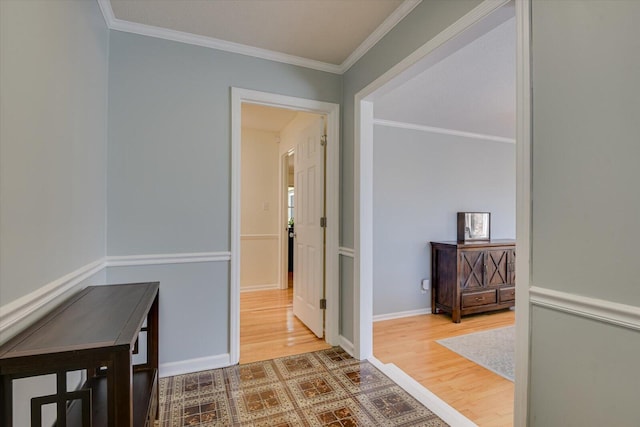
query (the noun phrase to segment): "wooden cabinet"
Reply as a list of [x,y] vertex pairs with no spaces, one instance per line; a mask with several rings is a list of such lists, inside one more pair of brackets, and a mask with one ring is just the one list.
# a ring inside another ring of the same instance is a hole
[[[56,374],[57,394],[35,397],[31,401],[31,427],[42,426],[42,405],[55,404],[57,413],[56,425],[92,427],[153,426],[158,416],[158,299],[159,283],[147,283],[89,287],[68,299],[27,329],[0,347],[0,426],[13,427],[13,379],[52,374]],[[68,391],[67,373],[86,369],[88,380],[79,390]],[[139,338],[146,341],[146,361],[136,365],[132,364],[133,355],[137,353]]]
[[450,313],[454,322],[459,323],[462,315],[502,309],[515,305],[515,242],[511,240],[492,240],[494,241],[469,243],[457,242],[431,242],[432,313],[445,312]]

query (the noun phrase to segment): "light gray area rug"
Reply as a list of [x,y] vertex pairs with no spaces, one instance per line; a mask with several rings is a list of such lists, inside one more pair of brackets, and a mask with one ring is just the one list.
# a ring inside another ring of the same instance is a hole
[[511,381],[514,381],[515,337],[515,326],[507,327],[463,335],[447,339],[437,340],[438,343],[468,359],[478,364]]

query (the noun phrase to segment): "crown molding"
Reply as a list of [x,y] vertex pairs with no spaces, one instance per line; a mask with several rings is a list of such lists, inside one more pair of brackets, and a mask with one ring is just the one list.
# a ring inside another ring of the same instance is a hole
[[478,139],[498,142],[515,144],[516,140],[513,138],[509,138],[470,132],[428,126],[402,122],[380,119],[374,119],[373,122],[376,125],[413,130],[425,132],[443,134]]
[[414,9],[423,0],[406,0],[379,26],[373,32],[364,42],[360,44],[342,64],[338,65],[274,51],[231,42],[215,38],[122,20],[115,17],[110,0],[96,0],[102,12],[105,21],[109,29],[189,44],[273,61],[341,75],[350,68],[396,25]]
[[423,0],[404,0],[404,2],[371,33],[349,56],[340,66],[341,71],[340,74],[345,73],[392,29],[414,9]]

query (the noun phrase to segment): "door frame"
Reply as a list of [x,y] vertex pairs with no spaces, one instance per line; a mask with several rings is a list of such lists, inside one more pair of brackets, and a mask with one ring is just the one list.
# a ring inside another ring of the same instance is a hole
[[[373,317],[372,313],[373,297],[373,159],[374,97],[390,89],[390,82],[401,75],[407,76],[413,66],[427,57],[438,58],[447,43],[507,4],[510,0],[486,0],[357,93],[354,98],[354,272],[353,282],[354,302],[354,346],[355,356],[360,359],[373,359]],[[516,56],[516,111],[516,245],[518,253],[516,260],[516,274],[518,278],[516,289],[516,357],[514,413],[514,426],[526,425],[528,417],[530,301],[529,296],[530,279],[531,215],[531,115],[530,36],[531,0],[515,0],[517,49]]]
[[[241,183],[241,107],[243,103],[248,103],[325,115],[327,119],[327,146],[326,199],[327,223],[326,231],[325,296],[328,305],[325,311],[325,341],[331,345],[339,345],[339,258],[338,254],[339,236],[339,167],[340,135],[339,120],[340,108],[338,104],[240,88],[231,87],[231,211],[230,250],[231,248],[229,311],[230,317],[229,342],[230,364],[238,364],[240,356],[240,245]],[[280,248],[283,242],[279,242]]]
[[[280,199],[280,213],[278,214],[280,225],[288,219],[288,177],[289,157],[296,151],[292,148],[280,156],[280,181],[279,185],[280,189],[279,193]],[[280,289],[283,290],[288,288],[288,235],[289,232],[287,227],[280,229],[281,238],[280,245],[279,273],[280,281]]]

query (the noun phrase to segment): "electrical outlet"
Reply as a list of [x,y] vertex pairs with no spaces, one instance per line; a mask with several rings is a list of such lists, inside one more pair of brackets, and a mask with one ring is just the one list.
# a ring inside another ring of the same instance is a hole
[[428,291],[430,288],[430,283],[429,279],[423,279],[421,283],[423,292],[424,291]]

